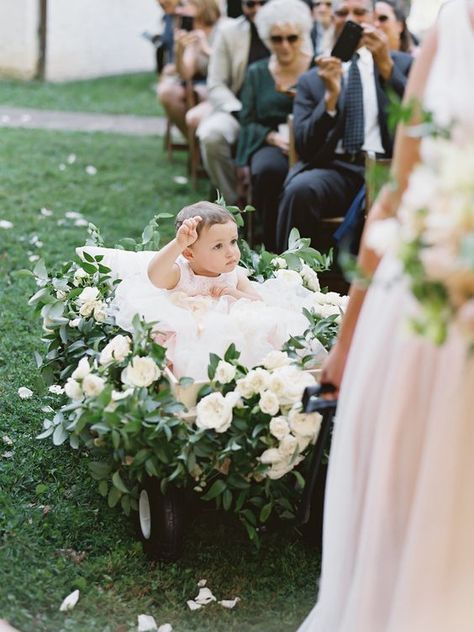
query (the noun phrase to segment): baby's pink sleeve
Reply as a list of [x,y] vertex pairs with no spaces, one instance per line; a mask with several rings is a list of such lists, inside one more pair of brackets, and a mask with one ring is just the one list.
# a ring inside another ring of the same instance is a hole
[[250,273],[248,269],[244,268],[241,266],[237,266],[236,269],[237,275],[237,279],[238,281],[242,279],[244,279],[248,277]]

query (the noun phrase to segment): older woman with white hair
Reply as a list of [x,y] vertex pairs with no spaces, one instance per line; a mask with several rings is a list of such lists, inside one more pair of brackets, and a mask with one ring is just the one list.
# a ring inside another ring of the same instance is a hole
[[311,67],[313,62],[309,37],[312,26],[312,17],[307,4],[301,0],[272,0],[260,9],[255,21],[259,35],[271,52],[270,58],[258,61],[249,66],[240,96],[242,104],[240,115],[241,128],[237,150],[236,163],[239,167],[249,167],[252,187],[252,202],[262,220],[262,241],[268,250],[276,251],[276,223],[279,198],[288,169],[289,137],[282,132],[282,128],[292,110],[294,90],[299,77]]

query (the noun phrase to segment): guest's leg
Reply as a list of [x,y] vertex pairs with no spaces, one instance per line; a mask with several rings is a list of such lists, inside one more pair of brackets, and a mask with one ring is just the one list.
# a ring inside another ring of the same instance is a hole
[[278,203],[284,181],[288,172],[288,158],[278,147],[264,146],[257,151],[252,157],[250,166],[252,187],[252,202],[256,209],[257,215],[262,218],[263,230],[263,242],[267,250],[276,253],[276,229],[278,209]]
[[355,196],[364,182],[363,169],[359,172],[341,171],[333,169],[311,169],[297,174],[286,183],[279,203],[277,230],[277,243],[280,250],[286,250],[290,232],[293,227],[297,228],[302,236],[311,238],[313,247],[318,248],[318,233],[320,229],[320,219],[325,218],[344,216]]
[[211,104],[207,101],[202,101],[192,108],[187,111],[185,119],[188,130],[195,132],[197,128],[204,119],[211,114],[212,110]]
[[185,93],[184,87],[174,78],[163,78],[159,83],[157,89],[157,95],[165,110],[169,119],[177,126],[185,138],[187,138],[187,129],[185,121],[186,106]]
[[200,124],[197,130],[197,135],[200,141],[201,153],[205,167],[213,184],[220,191],[228,204],[235,204],[237,200],[235,167],[232,153],[232,149],[237,140],[240,124],[231,114],[216,112],[205,118]]

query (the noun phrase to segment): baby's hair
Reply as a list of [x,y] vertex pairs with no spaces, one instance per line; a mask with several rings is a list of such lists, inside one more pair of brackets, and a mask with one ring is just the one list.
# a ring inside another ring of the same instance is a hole
[[175,224],[176,231],[178,230],[185,220],[199,215],[203,219],[197,226],[196,230],[199,236],[203,228],[218,224],[224,224],[230,221],[236,222],[232,214],[223,207],[217,204],[206,201],[201,201],[185,207],[176,215]]

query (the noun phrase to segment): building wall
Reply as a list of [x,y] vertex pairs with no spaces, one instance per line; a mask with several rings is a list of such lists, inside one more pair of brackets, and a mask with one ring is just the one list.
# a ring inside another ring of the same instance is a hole
[[0,76],[5,76],[26,79],[32,78],[36,74],[38,51],[38,0],[0,0]]
[[[63,81],[154,69],[154,54],[152,45],[140,35],[143,31],[158,32],[161,12],[155,0],[48,0],[47,19],[47,37],[45,79],[52,81]],[[0,0],[0,77],[32,78],[36,73],[38,53],[39,0]]]

